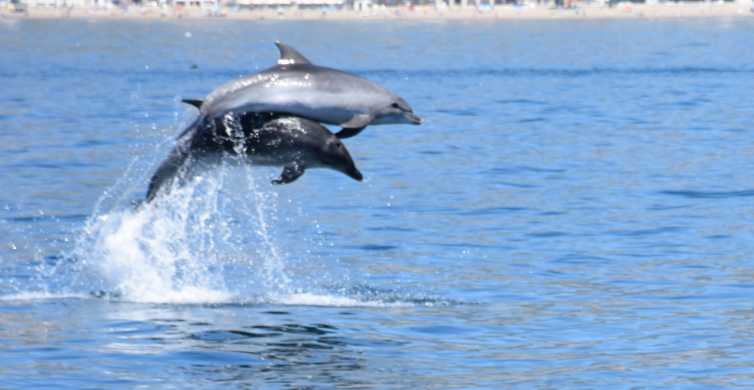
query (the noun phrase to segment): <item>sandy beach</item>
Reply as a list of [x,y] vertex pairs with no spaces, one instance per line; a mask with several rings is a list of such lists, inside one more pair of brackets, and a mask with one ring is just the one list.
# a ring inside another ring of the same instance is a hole
[[421,20],[465,20],[469,19],[502,20],[614,19],[636,18],[659,19],[721,17],[753,17],[751,1],[742,2],[637,4],[621,3],[614,6],[580,4],[571,8],[556,8],[531,4],[522,6],[504,5],[482,8],[472,6],[464,7],[436,7],[432,5],[408,7],[375,7],[360,11],[348,9],[341,10],[299,9],[292,7],[281,9],[236,10],[223,8],[219,11],[212,12],[205,9],[189,7],[183,9],[133,6],[126,8],[79,8],[75,7],[61,8],[31,7],[24,13],[13,13],[6,10],[0,11],[0,16],[7,19],[48,19],[67,18],[104,19],[164,19],[201,18],[247,20],[382,20],[390,19]]

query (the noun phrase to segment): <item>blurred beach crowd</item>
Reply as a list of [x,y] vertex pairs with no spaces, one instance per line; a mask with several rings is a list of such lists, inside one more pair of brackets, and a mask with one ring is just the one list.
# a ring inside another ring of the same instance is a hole
[[475,18],[506,19],[599,18],[682,18],[705,17],[749,17],[754,15],[753,0],[0,0],[0,18],[198,18],[261,19],[463,19]]

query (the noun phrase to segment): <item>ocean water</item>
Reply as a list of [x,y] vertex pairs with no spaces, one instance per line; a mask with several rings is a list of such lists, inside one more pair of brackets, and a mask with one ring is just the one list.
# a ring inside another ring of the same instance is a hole
[[[743,19],[655,21],[400,22],[68,21],[0,21],[0,388],[319,388],[426,389],[572,388],[725,388],[754,386],[754,184],[750,173],[754,167],[754,21]],[[373,126],[345,142],[366,180],[360,183],[332,170],[311,170],[291,186],[270,185],[280,169],[223,165],[149,207],[136,209],[151,174],[196,112],[179,99],[203,97],[221,83],[274,64],[276,39],[292,44],[317,63],[352,71],[401,94],[426,121],[422,126]]]

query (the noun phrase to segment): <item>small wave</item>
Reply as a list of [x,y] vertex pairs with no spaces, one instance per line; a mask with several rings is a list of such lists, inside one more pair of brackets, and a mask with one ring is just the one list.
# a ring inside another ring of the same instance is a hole
[[303,292],[279,294],[274,294],[266,296],[243,296],[222,291],[216,291],[198,288],[186,288],[159,295],[149,294],[138,296],[131,295],[125,296],[119,293],[111,293],[98,291],[88,295],[84,294],[57,294],[23,293],[4,296],[0,296],[0,300],[50,300],[75,298],[84,299],[96,297],[114,302],[122,302],[148,304],[186,305],[219,305],[244,306],[267,305],[338,307],[364,308],[381,307],[389,308],[396,307],[433,306],[431,302],[404,300],[397,300],[393,297],[387,297],[383,300],[374,297],[367,299],[360,297],[352,297],[333,294],[313,292]]
[[685,231],[686,228],[678,226],[668,226],[664,227],[660,227],[651,229],[621,230],[612,230],[607,232],[608,234],[616,236],[637,237],[647,236],[651,236],[669,233],[673,233]]
[[369,296],[362,296],[358,294],[351,296],[325,292],[311,292],[277,293],[264,296],[244,296],[227,292],[196,287],[188,287],[171,291],[164,291],[159,294],[136,294],[124,295],[118,292],[95,291],[88,293],[23,292],[11,294],[0,295],[0,302],[54,301],[76,299],[98,299],[114,302],[122,302],[144,304],[189,305],[216,305],[249,306],[264,305],[305,306],[356,308],[387,308],[444,306],[463,303],[429,298],[415,298],[408,295],[402,297],[393,292],[382,296],[373,293]]
[[677,66],[673,67],[607,67],[573,68],[483,68],[455,69],[407,70],[398,70],[392,69],[355,71],[355,73],[368,77],[391,79],[408,77],[417,79],[426,78],[450,78],[457,79],[461,77],[510,77],[514,78],[523,77],[563,77],[574,78],[600,76],[657,76],[668,77],[732,74],[754,74],[754,68],[736,67],[711,67],[689,66]]
[[177,305],[218,304],[234,303],[238,302],[238,297],[235,295],[226,291],[216,290],[193,286],[189,286],[167,291],[160,291],[159,294],[148,290],[144,290],[139,293],[131,293],[124,297],[119,294],[103,294],[99,292],[96,294],[107,298],[114,301],[150,304],[173,304]]
[[694,199],[722,199],[731,198],[754,197],[754,190],[726,191],[687,191],[668,190],[664,191],[660,191],[661,194]]
[[39,292],[21,292],[17,293],[4,295],[0,295],[0,301],[40,301],[55,300],[78,299],[87,299],[92,297],[90,295],[78,293],[61,293]]
[[481,174],[494,175],[510,175],[533,174],[559,174],[566,173],[567,169],[557,168],[540,167],[523,165],[519,165],[517,166],[494,167],[480,172]]
[[337,307],[406,307],[415,306],[410,302],[404,301],[363,300],[356,298],[341,296],[312,293],[294,293],[292,294],[272,297],[271,303],[286,305],[318,306]]
[[87,216],[82,214],[60,215],[49,215],[41,214],[43,215],[19,216],[7,219],[12,222],[16,222],[25,223],[29,222],[56,221],[71,221],[75,222],[82,221],[86,220]]

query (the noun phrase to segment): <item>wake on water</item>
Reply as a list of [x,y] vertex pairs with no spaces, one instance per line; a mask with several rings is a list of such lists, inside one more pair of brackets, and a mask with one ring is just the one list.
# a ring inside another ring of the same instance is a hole
[[[256,168],[232,162],[226,163],[160,195],[150,203],[135,208],[128,199],[145,184],[142,172],[151,172],[144,156],[134,159],[124,175],[101,197],[77,238],[72,253],[47,270],[38,273],[37,277],[46,280],[41,291],[23,291],[0,297],[0,300],[13,300],[99,297],[119,301],[180,304],[277,304],[343,306],[388,306],[433,305],[440,301],[403,296],[392,291],[382,291],[359,284],[352,286],[347,270],[341,269],[330,258],[325,262],[308,249],[292,254],[282,248],[277,232],[288,223],[306,223],[307,218],[301,210],[281,223],[279,216],[279,195],[270,187],[263,189],[255,179]],[[308,247],[327,246],[314,231],[313,237],[303,240]],[[318,229],[316,222],[308,222]],[[53,289],[51,280],[58,285]]]

